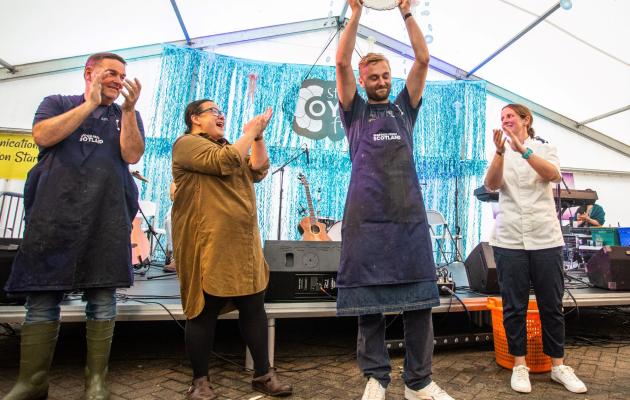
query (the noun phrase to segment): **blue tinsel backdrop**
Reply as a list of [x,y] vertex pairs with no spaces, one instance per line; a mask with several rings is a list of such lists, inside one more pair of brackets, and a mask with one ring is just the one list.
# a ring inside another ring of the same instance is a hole
[[[213,99],[226,113],[226,137],[232,143],[240,136],[242,125],[271,105],[275,114],[265,133],[271,163],[270,175],[256,186],[260,230],[263,239],[277,239],[279,174],[271,176],[271,172],[301,150],[303,143],[310,148],[310,165],[300,156],[285,169],[281,222],[283,239],[296,240],[300,237],[296,228],[301,218],[300,209],[307,206],[305,192],[297,177],[300,172],[307,177],[318,215],[341,221],[351,169],[346,138],[340,141],[307,139],[292,132],[292,120],[303,78],[335,80],[335,67],[288,64],[267,63],[234,58],[192,49],[167,46],[163,50],[160,76],[154,99],[152,122],[146,140],[143,172],[150,182],[142,188],[142,198],[158,203],[158,222],[160,226],[170,206],[168,191],[171,180],[171,153],[173,141],[185,131],[183,116],[186,105],[191,101],[202,98]],[[453,232],[456,220],[455,203],[456,183],[458,191],[457,223],[461,228],[465,257],[469,246],[479,242],[481,210],[479,203],[473,199],[473,191],[480,183],[485,170],[485,122],[486,98],[485,83],[480,81],[427,82],[421,110],[414,133],[415,161],[427,209],[439,210],[448,221]],[[404,80],[393,79],[392,94],[397,94],[404,85]],[[256,90],[252,92],[250,88],[252,76],[256,77]]]

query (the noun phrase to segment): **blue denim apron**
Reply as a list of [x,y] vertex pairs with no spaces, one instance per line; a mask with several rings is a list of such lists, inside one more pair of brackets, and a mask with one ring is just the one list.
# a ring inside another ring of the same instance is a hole
[[[24,241],[15,258],[11,274],[6,286],[6,292],[22,292],[48,290],[69,290],[98,287],[129,287],[133,282],[130,239],[131,222],[138,209],[138,192],[120,150],[120,123],[122,112],[118,105],[114,104],[106,108],[101,116],[87,118],[76,131],[59,143],[40,152],[38,163],[29,171],[24,191],[25,221]],[[65,100],[64,104],[65,112],[79,105],[74,101]]]
[[[342,252],[337,284],[340,289],[376,285],[393,285],[406,283],[436,281],[436,275],[426,214],[413,159],[413,142],[412,133],[414,121],[396,104],[366,104],[364,115],[355,121],[354,134],[349,135],[352,166],[351,180],[346,201],[342,231]],[[435,290],[430,290],[432,298]]]

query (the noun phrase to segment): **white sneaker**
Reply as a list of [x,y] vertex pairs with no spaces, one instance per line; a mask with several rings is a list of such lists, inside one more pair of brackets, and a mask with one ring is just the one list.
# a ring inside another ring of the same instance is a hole
[[515,391],[523,393],[530,393],[532,389],[529,378],[529,368],[524,365],[520,365],[513,367],[513,372],[511,378],[511,388]]
[[405,389],[404,396],[406,400],[455,400],[450,396],[433,381],[430,384],[423,388],[418,390],[413,390],[406,386],[405,385]]
[[370,377],[366,385],[365,390],[361,399],[362,400],[385,400],[386,392],[386,388],[381,385],[375,378]]
[[583,382],[575,375],[574,370],[570,367],[565,365],[561,365],[552,367],[551,374],[551,379],[555,381],[564,385],[567,390],[574,393],[583,393],[587,391],[587,388]]

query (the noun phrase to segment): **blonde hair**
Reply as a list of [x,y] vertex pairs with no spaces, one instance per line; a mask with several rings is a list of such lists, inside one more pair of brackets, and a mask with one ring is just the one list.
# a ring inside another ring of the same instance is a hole
[[530,110],[525,106],[521,104],[508,104],[502,109],[509,108],[515,112],[522,119],[529,117],[530,121],[527,127],[527,132],[530,138],[534,138],[535,132],[532,126],[533,124],[533,116]]
[[389,69],[390,68],[391,70],[388,59],[382,54],[378,53],[368,53],[360,59],[358,66],[360,72],[364,67],[366,67],[370,64],[372,64],[383,61],[387,63]]

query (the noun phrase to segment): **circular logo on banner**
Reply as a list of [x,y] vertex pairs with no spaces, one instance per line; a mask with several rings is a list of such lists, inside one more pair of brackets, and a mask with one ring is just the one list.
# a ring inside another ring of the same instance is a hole
[[315,140],[319,140],[329,137],[332,141],[337,141],[343,139],[344,133],[338,113],[339,106],[335,81],[327,81],[316,79],[309,79],[302,82],[296,107],[293,120],[293,130],[299,135]]

